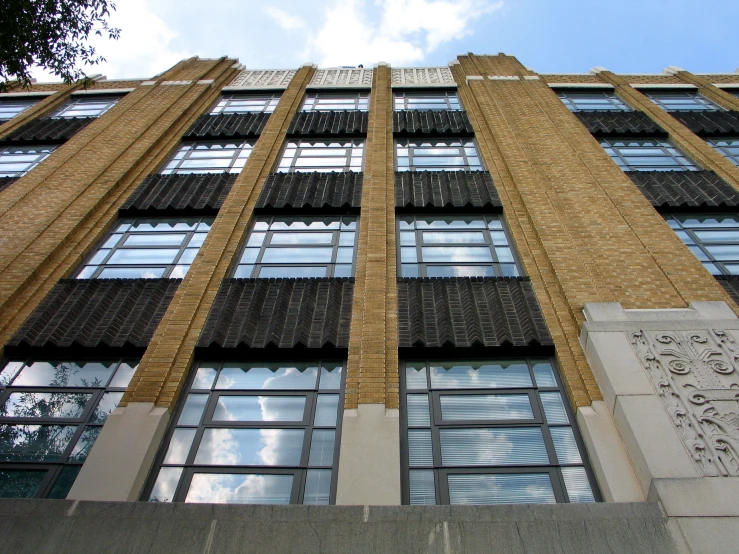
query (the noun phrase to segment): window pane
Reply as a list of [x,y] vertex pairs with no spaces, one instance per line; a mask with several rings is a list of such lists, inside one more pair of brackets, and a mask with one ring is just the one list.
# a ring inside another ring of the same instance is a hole
[[106,392],[95,409],[90,421],[93,423],[104,423],[112,412],[118,405],[123,396],[124,392]]
[[88,363],[63,362],[56,364],[45,362],[32,362],[23,369],[14,382],[14,386],[38,386],[61,387],[104,387],[116,366],[116,363],[106,364],[94,362]]
[[185,502],[192,503],[261,504],[289,504],[293,483],[293,475],[253,474],[222,474],[194,473]]
[[483,232],[437,232],[423,232],[422,234],[424,243],[455,243],[459,244],[480,243],[485,244],[485,238]]
[[33,498],[36,494],[40,485],[46,476],[48,470],[22,470],[0,469],[0,498]]
[[550,362],[546,361],[540,361],[532,363],[537,387],[556,387],[557,385],[552,366]]
[[439,432],[441,444],[442,462],[443,466],[460,466],[530,465],[548,464],[549,460],[544,443],[543,437],[540,429],[535,427],[525,428],[453,429],[442,428]]
[[98,436],[102,429],[102,427],[87,427],[81,435],[70,456],[70,461],[83,462],[85,461]]
[[179,467],[165,467],[160,469],[156,482],[149,497],[149,501],[164,502],[173,502],[175,493],[183,468]]
[[565,424],[569,423],[567,415],[561,395],[557,392],[548,392],[540,394],[547,421],[551,424]]
[[489,247],[421,247],[423,262],[492,262],[493,260]]
[[78,475],[81,468],[80,466],[68,466],[63,468],[52,489],[47,498],[56,499],[66,499],[67,496]]
[[410,505],[432,505],[436,504],[434,473],[432,470],[425,470],[411,469],[409,473]]
[[314,426],[336,426],[339,400],[339,394],[322,394],[318,396],[315,416],[314,421]]
[[445,394],[440,396],[440,402],[443,420],[448,421],[501,420],[530,420],[534,418],[528,394],[488,395],[449,395]]
[[556,503],[549,474],[453,474],[448,477],[450,504],[471,504],[475,505],[494,504],[542,503]]
[[234,389],[273,390],[314,389],[317,381],[318,367],[305,365],[297,366],[298,365],[282,367],[277,365],[263,367],[223,367],[216,384],[216,389]]
[[0,460],[7,461],[33,461],[42,462],[59,461],[70,442],[77,428],[76,426],[49,425],[0,425]]
[[490,277],[494,276],[494,272],[492,266],[473,266],[457,265],[453,266],[439,265],[428,265],[426,268],[426,277]]
[[320,389],[324,390],[327,389],[341,389],[341,379],[343,368],[343,366],[337,364],[332,367],[332,364],[325,363],[321,369],[320,384]]
[[332,471],[328,469],[309,469],[307,473],[304,497],[303,504],[310,505],[328,505],[330,502],[330,489],[331,485]]
[[299,422],[304,419],[306,396],[219,396],[213,416],[213,421],[250,421]]
[[199,367],[196,374],[191,388],[196,389],[210,389],[212,386],[216,376],[217,370],[213,368],[207,367]]
[[335,437],[335,430],[321,429],[317,429],[313,431],[311,442],[309,461],[309,466],[329,466],[333,465]]
[[261,263],[330,263],[332,259],[333,248],[314,247],[312,248],[265,248]]
[[299,466],[303,443],[304,429],[216,429],[210,428],[205,430],[195,458],[195,464],[209,465],[276,466]]
[[450,362],[446,363],[431,363],[431,382],[432,388],[439,389],[511,388],[526,387],[532,386],[527,364],[521,361],[505,361],[496,363],[477,362],[459,363]]
[[208,394],[194,394],[190,393],[187,398],[184,406],[177,423],[179,425],[195,425],[199,424],[208,399]]
[[7,417],[38,418],[80,418],[91,396],[90,394],[70,393],[48,393],[16,392],[11,393],[0,411],[0,415]]
[[193,428],[179,428],[174,431],[165,457],[163,463],[168,464],[183,464],[185,463],[193,441],[197,430]]
[[570,502],[575,503],[586,503],[595,502],[594,496],[590,487],[586,472],[583,467],[575,467],[571,468],[562,468],[562,472],[567,492]]
[[123,388],[127,387],[131,380],[138,366],[134,364],[123,362],[120,365],[109,385],[110,387]]
[[326,266],[295,266],[297,267],[284,266],[270,267],[266,266],[261,268],[259,274],[259,278],[321,278],[327,276],[327,270]]
[[430,426],[429,400],[427,394],[409,394],[406,396],[407,408],[407,421],[409,426],[426,426]]
[[427,375],[425,363],[421,365],[420,364],[414,365],[410,363],[406,363],[406,387],[411,390],[418,389],[426,390],[427,386]]
[[559,463],[564,464],[583,463],[575,440],[574,434],[571,427],[551,427],[550,431]]
[[280,232],[282,233],[275,233],[271,239],[270,244],[331,244],[333,241],[333,233],[318,233],[314,232],[310,233]]
[[418,430],[414,429],[408,431],[409,462],[410,466],[417,467],[429,467],[433,466],[433,454],[431,432],[430,430]]

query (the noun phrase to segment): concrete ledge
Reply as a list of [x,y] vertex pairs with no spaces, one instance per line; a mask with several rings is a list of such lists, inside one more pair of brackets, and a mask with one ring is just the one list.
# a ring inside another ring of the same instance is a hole
[[[739,517],[739,477],[706,477],[693,479],[653,479],[648,495],[649,501],[661,501],[667,516],[684,517]],[[735,522],[739,527],[739,518]]]
[[0,500],[0,531],[5,552],[77,552],[171,552],[184,553],[249,552],[393,553],[422,552],[450,554],[465,552],[525,553],[563,551],[570,553],[615,552],[645,552],[664,554],[684,551],[673,541],[666,519],[656,503],[541,505],[395,507],[315,506],[255,506],[58,501],[48,500]]

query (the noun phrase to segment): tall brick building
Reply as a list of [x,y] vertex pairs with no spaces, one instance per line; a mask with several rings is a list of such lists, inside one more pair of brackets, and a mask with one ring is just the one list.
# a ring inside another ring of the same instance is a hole
[[[94,80],[92,86],[41,84],[0,94],[0,496],[0,507],[0,528],[16,550],[132,550],[225,551],[231,549],[325,551],[532,551],[556,544],[573,551],[728,552],[739,538],[739,88],[739,74],[693,74],[673,66],[655,75],[618,75],[599,67],[586,74],[538,74],[509,55],[480,56],[469,53],[441,68],[318,68],[309,64],[294,70],[246,70],[233,59],[186,59],[152,80]],[[275,504],[347,506],[278,509]]]

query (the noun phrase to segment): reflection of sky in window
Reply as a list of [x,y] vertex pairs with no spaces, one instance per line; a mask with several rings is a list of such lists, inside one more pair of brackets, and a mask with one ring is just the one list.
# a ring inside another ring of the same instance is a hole
[[298,422],[303,421],[306,401],[306,396],[220,396],[212,419],[219,421],[283,421]]
[[478,474],[456,475],[452,474],[448,476],[450,504],[492,504],[515,503],[556,503],[549,474]]
[[206,429],[204,433],[195,458],[195,464],[211,465],[276,466],[299,466],[303,443],[304,429]]
[[471,429],[439,429],[441,446],[442,462],[443,466],[480,466],[549,464],[549,458],[544,443],[541,429],[537,427],[521,428]]
[[14,386],[91,386],[105,386],[116,364],[104,364],[95,362],[79,365],[73,362],[65,362],[57,364],[53,364],[46,362],[34,362],[25,367],[20,373],[14,382]]
[[251,504],[289,504],[293,478],[292,475],[227,474],[214,474],[194,473],[192,480],[185,502],[194,503],[228,503]]
[[296,367],[281,367],[276,369],[267,367],[254,367],[250,368],[232,367],[224,367],[221,371],[216,385],[216,389],[243,389],[270,390],[286,389],[290,390],[297,389],[315,389],[318,371],[317,367],[300,368]]
[[460,364],[442,363],[434,364],[430,366],[432,388],[456,388],[460,389],[530,387],[532,384],[527,364],[523,362],[516,362],[491,364],[470,362],[464,365]]

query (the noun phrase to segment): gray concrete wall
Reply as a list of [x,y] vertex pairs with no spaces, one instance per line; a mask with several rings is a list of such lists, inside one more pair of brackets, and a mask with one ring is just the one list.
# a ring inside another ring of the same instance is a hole
[[659,506],[653,503],[409,507],[405,506],[267,506],[188,504],[163,504],[136,502],[94,502],[59,500],[0,500],[0,534],[3,552],[24,553],[150,553],[207,554],[233,552],[254,553],[311,553],[334,554],[369,553],[431,553],[435,554],[482,553],[520,554],[531,553],[637,553],[666,554],[687,552],[680,543],[679,532],[674,535]]

